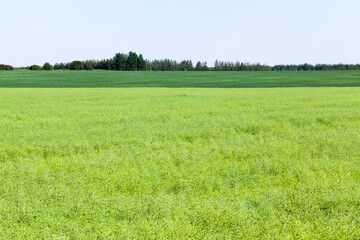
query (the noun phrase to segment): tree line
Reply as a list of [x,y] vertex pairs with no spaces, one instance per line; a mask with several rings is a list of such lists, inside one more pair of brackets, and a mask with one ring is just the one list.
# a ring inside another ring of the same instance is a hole
[[12,66],[8,65],[0,64],[0,70],[13,70],[14,68]]
[[138,55],[137,53],[133,52],[129,52],[128,54],[120,53],[115,54],[114,58],[109,59],[97,60],[75,61],[68,63],[58,63],[54,64],[53,69],[58,70],[92,70],[96,69],[101,70],[106,70],[129,71],[144,71],[149,69],[146,69],[147,63],[142,54]]
[[[108,59],[98,60],[75,61],[67,63],[57,63],[53,65],[46,63],[42,66],[37,65],[33,65],[29,67],[24,67],[19,69],[42,70],[104,70],[127,71],[327,71],[350,70],[360,70],[360,64],[319,64],[313,65],[305,63],[306,64],[292,65],[280,65],[270,66],[265,64],[255,63],[221,61],[216,60],[213,67],[208,66],[207,62],[202,62],[198,61],[194,66],[191,60],[178,61],[169,59],[151,60],[144,59],[143,55],[135,52],[129,52],[128,54],[118,53],[112,58]],[[0,65],[0,70],[13,70],[13,67],[9,65]]]

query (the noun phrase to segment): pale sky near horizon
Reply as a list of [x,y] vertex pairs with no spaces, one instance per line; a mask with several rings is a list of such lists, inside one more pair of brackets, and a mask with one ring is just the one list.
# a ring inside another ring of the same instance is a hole
[[168,58],[178,60],[187,59],[205,61],[211,66],[216,59],[227,61],[253,62],[273,65],[277,64],[324,63],[360,63],[360,0],[345,0],[341,1],[329,0],[214,0],[136,0],[129,1],[115,0],[66,0],[60,1],[38,0],[1,0],[0,11],[0,64],[10,64],[17,67],[38,64],[64,62],[79,60],[112,58],[116,52],[126,53],[130,51],[141,53],[148,59],[157,59]]

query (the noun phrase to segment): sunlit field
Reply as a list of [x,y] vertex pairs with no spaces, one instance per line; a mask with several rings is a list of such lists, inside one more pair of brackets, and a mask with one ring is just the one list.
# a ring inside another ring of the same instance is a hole
[[190,89],[147,88],[109,89],[34,89],[0,89],[0,239],[255,239],[318,239],[360,239],[360,88],[346,88]]

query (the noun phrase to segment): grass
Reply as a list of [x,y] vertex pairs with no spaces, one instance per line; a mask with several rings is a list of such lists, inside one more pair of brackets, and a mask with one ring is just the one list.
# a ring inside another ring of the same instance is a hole
[[127,72],[105,71],[35,71],[0,71],[0,87],[13,87],[26,88],[32,87],[39,88],[74,88],[125,87],[163,87],[178,88],[182,87],[223,88],[255,88],[290,87],[360,87],[360,71],[350,71],[294,72]]
[[[0,239],[293,239],[360,239],[360,128],[360,90],[355,88],[221,89],[187,89],[135,88],[131,89],[0,89]],[[58,76],[69,72],[33,73],[25,72],[24,76]],[[346,72],[344,76],[356,75],[358,72]],[[75,73],[74,78],[91,73]],[[106,73],[117,77],[126,73]],[[15,72],[5,76],[16,76],[22,72]],[[104,72],[93,72],[100,75]]]

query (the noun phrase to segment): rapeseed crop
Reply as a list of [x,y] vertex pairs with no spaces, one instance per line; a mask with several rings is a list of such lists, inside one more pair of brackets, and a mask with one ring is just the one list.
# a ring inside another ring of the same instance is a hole
[[131,89],[0,89],[0,239],[270,239],[360,239],[360,91],[356,88],[209,89],[198,89],[135,88]]

